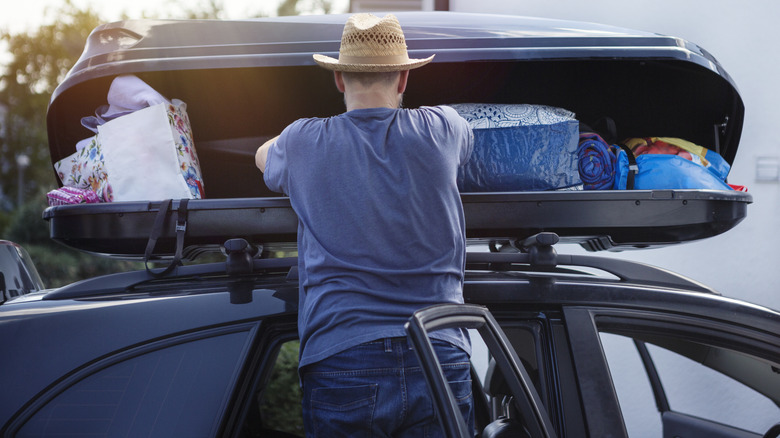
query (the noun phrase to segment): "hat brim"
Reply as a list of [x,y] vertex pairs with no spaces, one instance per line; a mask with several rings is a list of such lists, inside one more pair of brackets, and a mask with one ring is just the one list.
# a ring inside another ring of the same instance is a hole
[[408,70],[421,67],[431,62],[435,55],[422,59],[409,59],[408,62],[397,64],[373,64],[351,63],[340,63],[338,59],[319,54],[314,54],[313,57],[315,62],[320,66],[329,70],[347,72],[388,72]]

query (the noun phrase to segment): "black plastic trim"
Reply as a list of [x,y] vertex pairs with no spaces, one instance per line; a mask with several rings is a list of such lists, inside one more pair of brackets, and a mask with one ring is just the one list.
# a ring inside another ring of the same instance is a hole
[[670,410],[670,405],[657,370],[645,342],[637,339],[633,340],[639,354],[644,367],[647,374],[654,397],[658,411],[662,414]]
[[577,378],[580,384],[582,403],[585,413],[589,436],[598,437],[628,437],[619,403],[600,341],[594,320],[594,313],[587,308],[566,307],[564,311],[564,316],[567,322],[567,332],[569,337]]

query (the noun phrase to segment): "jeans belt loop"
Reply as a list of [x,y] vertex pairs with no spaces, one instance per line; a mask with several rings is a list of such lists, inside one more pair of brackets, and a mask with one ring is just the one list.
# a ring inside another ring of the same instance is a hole
[[390,338],[385,338],[384,341],[385,352],[387,352],[388,353],[393,351],[392,343],[392,339]]

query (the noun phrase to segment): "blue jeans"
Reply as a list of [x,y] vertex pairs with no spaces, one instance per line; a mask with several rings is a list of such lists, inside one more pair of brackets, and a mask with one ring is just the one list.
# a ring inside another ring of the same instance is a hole
[[[301,371],[303,383],[303,418],[307,437],[440,437],[444,438],[427,384],[414,352],[404,338],[388,338],[362,344],[305,367]],[[462,350],[446,342],[433,340],[434,348],[473,437],[474,423],[473,399],[471,389],[470,366],[468,355]]]

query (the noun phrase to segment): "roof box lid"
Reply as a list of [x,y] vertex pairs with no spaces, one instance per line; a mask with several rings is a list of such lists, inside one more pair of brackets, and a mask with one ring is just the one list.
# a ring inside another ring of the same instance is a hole
[[[81,58],[53,94],[47,117],[52,163],[73,154],[77,142],[92,135],[80,122],[105,103],[110,84],[118,75],[135,74],[166,97],[184,100],[193,130],[208,199],[191,201],[185,246],[193,256],[206,246],[218,246],[230,237],[244,237],[257,244],[295,241],[297,218],[285,198],[266,189],[252,159],[257,147],[299,117],[325,117],[343,112],[343,97],[333,85],[332,74],[313,63],[312,52],[337,56],[345,15],[288,17],[237,21],[126,21],[99,26],[90,36]],[[606,116],[615,121],[616,137],[678,137],[716,151],[732,165],[742,130],[744,107],[734,82],[710,54],[693,44],[677,38],[592,24],[507,16],[437,12],[398,13],[412,58],[436,55],[432,63],[414,71],[404,98],[406,106],[466,103],[525,103],[560,107],[575,113],[578,120],[589,125]],[[488,193],[463,195],[469,239],[522,238],[543,231],[557,232],[563,242],[578,243],[590,250],[644,248],[702,239],[725,232],[746,217],[746,206],[753,201],[748,193],[686,190],[636,191],[606,191]],[[52,207],[45,212],[54,239],[82,250],[125,258],[142,258],[160,202],[142,202]],[[155,256],[171,256],[176,246],[176,226],[172,213],[159,240]]]
[[[716,151],[730,164],[734,161],[742,129],[744,106],[732,79],[712,56],[698,46],[678,38],[594,24],[507,16],[437,12],[397,13],[404,28],[411,57],[436,56],[431,64],[415,71],[405,94],[405,106],[463,103],[528,103],[555,106],[574,112],[580,121],[589,124],[605,116],[614,119],[618,137],[679,137]],[[91,33],[81,58],[53,94],[48,114],[48,129],[52,163],[72,154],[78,141],[91,135],[79,122],[104,103],[111,80],[120,74],[136,74],[165,96],[186,102],[205,176],[235,175],[236,166],[249,172],[256,143],[230,140],[268,138],[299,117],[328,116],[344,111],[342,97],[332,84],[332,74],[313,63],[312,52],[337,56],[345,15],[323,15],[232,21],[201,20],[173,21],[154,20],[124,21],[100,26]],[[208,196],[222,198],[266,195],[261,188],[246,188],[236,193],[234,186],[211,185]]]

